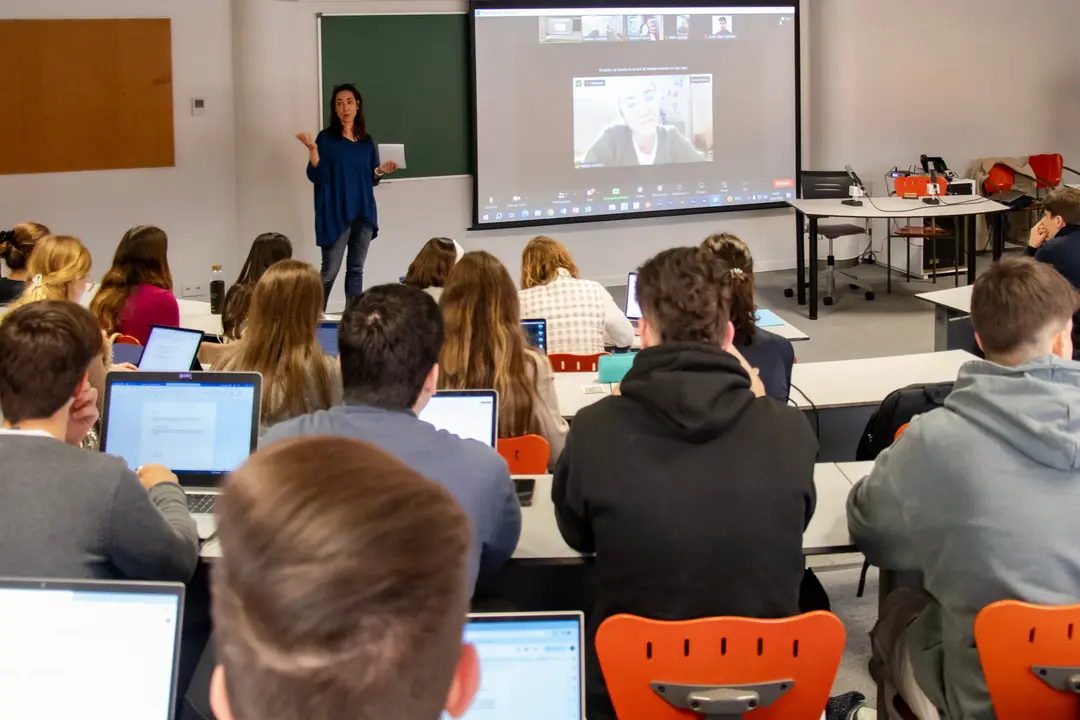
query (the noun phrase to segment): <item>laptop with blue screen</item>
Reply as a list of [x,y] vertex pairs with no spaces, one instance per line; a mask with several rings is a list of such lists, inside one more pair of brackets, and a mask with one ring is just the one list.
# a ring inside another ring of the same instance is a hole
[[324,353],[329,356],[334,357],[339,356],[338,337],[338,330],[341,322],[325,321],[320,324],[317,333],[317,339]]
[[463,720],[584,720],[583,656],[584,618],[581,612],[550,613],[471,614],[464,631],[464,640],[476,648],[480,662],[480,688],[470,709],[462,716]]
[[5,718],[77,718],[106,716],[114,720],[173,720],[177,691],[177,678],[185,586],[179,583],[0,579],[0,714]]
[[419,419],[462,438],[476,440],[495,449],[497,441],[498,397],[496,390],[442,390],[433,395],[418,415]]
[[631,322],[637,334],[639,329],[639,325],[642,315],[640,307],[637,298],[637,283],[638,273],[632,272],[628,274],[626,301],[625,304],[625,315]]
[[259,435],[262,378],[258,373],[198,373],[188,372],[166,373],[118,372],[107,376],[101,427],[101,447],[104,452],[123,458],[131,470],[147,464],[160,464],[174,472],[187,492],[189,508],[196,520],[200,536],[205,539],[214,533],[213,507],[221,485],[229,473],[241,465],[256,448]]

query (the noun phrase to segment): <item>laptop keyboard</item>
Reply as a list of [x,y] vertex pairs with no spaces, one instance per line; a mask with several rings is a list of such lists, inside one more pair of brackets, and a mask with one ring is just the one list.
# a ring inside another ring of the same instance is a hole
[[215,494],[200,494],[194,493],[187,496],[187,502],[189,511],[193,514],[213,514],[218,496]]

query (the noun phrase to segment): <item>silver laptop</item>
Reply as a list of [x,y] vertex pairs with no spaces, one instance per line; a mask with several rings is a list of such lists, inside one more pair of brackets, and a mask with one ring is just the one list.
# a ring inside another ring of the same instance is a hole
[[175,473],[188,495],[188,504],[203,539],[209,538],[215,532],[214,505],[227,474],[242,464],[257,447],[261,404],[261,377],[258,373],[196,372],[156,373],[122,372],[108,374],[102,418],[101,445],[104,452],[122,457],[132,470],[151,463],[163,465]]
[[628,274],[626,301],[625,304],[625,314],[628,319],[637,331],[642,315],[639,303],[637,297],[637,286],[638,272],[632,272]]
[[495,449],[498,436],[497,424],[498,416],[498,396],[496,390],[442,390],[432,397],[419,415],[420,419],[438,428],[463,438],[477,440]]
[[6,718],[76,718],[105,714],[114,720],[173,720],[177,691],[177,678],[184,596],[184,584],[99,581],[0,580],[0,715]]
[[584,618],[581,612],[552,613],[473,614],[469,616],[464,635],[465,641],[476,647],[480,661],[481,687],[469,711],[463,716],[463,720],[493,720],[497,718],[513,718],[517,720],[584,720]]
[[178,372],[192,369],[203,339],[202,331],[154,325],[137,364],[140,370],[151,372]]

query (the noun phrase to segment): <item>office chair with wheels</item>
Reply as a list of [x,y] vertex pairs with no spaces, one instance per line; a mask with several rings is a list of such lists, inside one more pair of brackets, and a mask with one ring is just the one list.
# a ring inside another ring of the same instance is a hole
[[[850,290],[864,290],[864,298],[869,301],[875,298],[874,291],[859,284],[856,277],[848,273],[836,270],[833,249],[834,239],[866,234],[870,235],[869,221],[863,221],[862,225],[851,223],[818,223],[818,237],[826,239],[828,250],[826,268],[822,274],[824,293],[821,302],[826,306],[830,306],[834,303],[836,295],[836,275],[841,275],[848,279]],[[800,175],[802,199],[849,199],[852,180],[846,171],[803,171]],[[818,258],[810,258],[812,272],[817,272]],[[788,287],[784,293],[787,298],[794,297],[794,290]]]

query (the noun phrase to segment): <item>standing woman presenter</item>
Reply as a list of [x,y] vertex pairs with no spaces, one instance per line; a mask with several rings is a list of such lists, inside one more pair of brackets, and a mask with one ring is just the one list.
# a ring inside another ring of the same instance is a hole
[[363,271],[370,243],[379,233],[374,187],[386,175],[398,169],[395,162],[380,164],[377,146],[366,131],[362,96],[352,84],[335,86],[331,102],[329,126],[313,139],[310,133],[300,133],[296,136],[309,150],[308,177],[314,185],[316,239],[322,253],[321,277],[324,290],[324,308],[347,252],[345,286],[347,299],[359,296],[363,289]]

